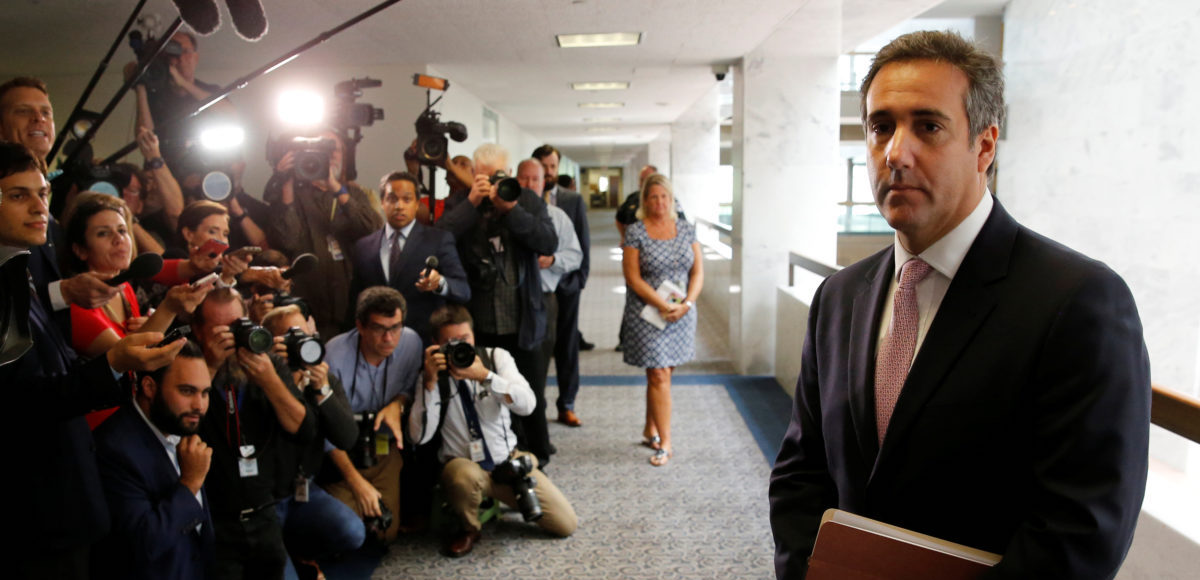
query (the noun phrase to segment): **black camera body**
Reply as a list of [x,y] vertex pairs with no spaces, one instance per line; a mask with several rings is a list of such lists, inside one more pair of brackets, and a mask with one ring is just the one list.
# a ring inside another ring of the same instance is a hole
[[321,181],[327,179],[330,174],[331,155],[336,150],[337,144],[333,139],[318,137],[296,137],[272,139],[267,141],[267,158],[272,166],[276,166],[283,157],[289,152],[294,152],[294,163],[292,174],[296,181],[303,182]]
[[[155,59],[151,61],[139,82],[145,86],[148,93],[158,93],[168,89],[171,82],[168,59],[181,57],[183,53],[183,46],[175,40],[169,40]],[[129,33],[128,39],[131,47],[140,60],[144,61],[157,41],[153,35],[145,36],[141,30],[134,30]]]
[[425,165],[439,167],[444,166],[448,155],[448,145],[447,134],[458,143],[466,140],[468,135],[466,127],[461,123],[451,121],[441,122],[439,113],[427,107],[418,118],[415,123],[417,138],[416,148],[418,161]]
[[234,336],[236,347],[245,349],[256,354],[268,353],[275,342],[271,333],[261,326],[246,318],[239,318],[230,324],[230,330]]
[[336,127],[342,129],[359,128],[372,125],[376,121],[385,119],[383,109],[368,103],[355,103],[357,99],[363,95],[362,89],[382,87],[382,80],[365,77],[355,78],[337,83],[334,87],[335,104],[332,124]]
[[477,355],[475,347],[471,344],[465,341],[457,339],[452,339],[437,351],[445,356],[448,366],[459,369],[468,368],[473,365]]
[[381,516],[375,517],[373,516],[364,518],[364,524],[368,533],[377,538],[383,538],[387,529],[393,524],[394,515],[381,499],[378,500],[380,509]]
[[357,469],[366,469],[374,466],[378,463],[375,451],[375,429],[376,413],[367,412],[355,415],[358,426],[358,439],[351,451],[351,460]]
[[489,179],[490,183],[497,188],[497,196],[501,199],[507,202],[514,202],[520,198],[522,188],[518,180],[512,177],[508,176],[504,170],[497,170]]
[[284,341],[287,351],[287,364],[293,370],[297,370],[306,366],[320,364],[324,359],[325,349],[317,336],[307,334],[298,327],[291,327],[283,335]]
[[285,292],[280,291],[275,293],[275,298],[273,302],[274,307],[282,307],[292,305],[296,305],[299,309],[302,316],[307,320],[311,315],[311,310],[307,303],[300,297],[295,296]]
[[496,464],[490,475],[495,483],[511,486],[517,505],[526,523],[540,519],[543,515],[539,500],[533,490],[538,482],[530,475],[533,470],[533,462],[529,455],[520,455]]

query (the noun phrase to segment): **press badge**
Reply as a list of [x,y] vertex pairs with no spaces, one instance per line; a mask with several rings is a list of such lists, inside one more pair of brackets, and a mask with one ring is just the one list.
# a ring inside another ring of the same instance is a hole
[[307,503],[309,500],[309,481],[303,474],[298,474],[294,486],[294,501],[301,503]]
[[239,447],[241,457],[238,463],[240,477],[245,478],[258,476],[258,470],[257,459],[251,456],[255,453],[255,447],[252,445],[244,445]]
[[340,261],[344,260],[344,255],[340,247],[340,245],[333,235],[327,235],[327,240],[328,250],[331,256],[334,261]]
[[382,456],[390,454],[390,439],[387,433],[380,432],[375,434],[375,456]]
[[478,439],[470,441],[470,448],[471,460],[475,462],[480,462],[485,460],[486,458],[482,439]]

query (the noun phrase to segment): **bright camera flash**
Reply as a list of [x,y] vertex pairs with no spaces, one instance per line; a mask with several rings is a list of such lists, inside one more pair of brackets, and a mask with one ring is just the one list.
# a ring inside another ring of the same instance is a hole
[[241,127],[234,125],[224,125],[211,127],[202,131],[200,137],[201,145],[206,149],[212,151],[222,151],[232,149],[241,145],[244,141],[245,136],[244,131]]
[[277,104],[277,108],[280,121],[287,125],[295,127],[306,127],[318,125],[323,121],[325,112],[325,105],[323,97],[312,91],[291,90],[281,94]]

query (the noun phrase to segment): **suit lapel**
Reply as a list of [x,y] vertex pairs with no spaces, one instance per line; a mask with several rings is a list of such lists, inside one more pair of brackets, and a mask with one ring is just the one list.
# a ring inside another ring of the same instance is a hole
[[878,452],[874,403],[874,374],[876,342],[883,305],[894,268],[894,253],[890,245],[880,256],[877,264],[866,273],[865,285],[855,296],[851,320],[850,355],[848,362],[849,394],[853,424],[862,457],[866,463],[864,471],[869,472]]
[[897,402],[889,426],[889,433],[880,452],[881,460],[888,458],[890,450],[898,446],[903,447],[905,434],[919,419],[926,402],[941,388],[944,379],[973,339],[996,305],[995,283],[1006,276],[1011,252],[1018,226],[997,202],[950,285],[916,357]]
[[409,265],[413,262],[415,253],[417,253],[420,241],[424,234],[424,225],[418,222],[414,224],[409,236],[406,239],[404,247],[400,254],[396,264],[392,264],[393,271],[391,272],[393,281],[398,281],[402,272],[406,272]]
[[378,284],[382,285],[386,285],[388,280],[384,273],[380,256],[380,250],[386,229],[384,228],[373,233],[368,236],[365,248],[371,250],[362,255],[356,256],[356,259],[363,260],[366,265],[366,271],[362,273],[367,286],[376,285],[375,281],[379,281]]

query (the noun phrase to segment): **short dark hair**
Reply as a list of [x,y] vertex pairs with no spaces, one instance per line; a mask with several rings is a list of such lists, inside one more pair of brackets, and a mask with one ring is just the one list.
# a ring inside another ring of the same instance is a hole
[[176,33],[184,36],[191,41],[193,50],[198,51],[198,39],[197,35],[190,31],[182,29],[179,29]]
[[181,239],[184,227],[194,232],[205,219],[213,215],[228,215],[228,211],[222,204],[209,200],[198,200],[190,203],[186,206],[179,216],[177,229]]
[[467,308],[461,305],[455,304],[448,304],[439,308],[432,313],[430,319],[430,332],[432,341],[435,343],[442,328],[447,326],[465,323],[469,324],[473,328],[473,320]]
[[42,172],[43,164],[38,160],[37,156],[22,144],[0,141],[0,179],[19,173],[30,171]]
[[406,302],[402,294],[393,288],[386,286],[374,286],[363,290],[358,297],[355,314],[357,321],[363,324],[367,324],[372,314],[387,316],[393,315],[396,310],[400,310],[403,319],[407,317],[407,307]]
[[391,181],[406,181],[412,184],[419,198],[421,189],[417,177],[406,171],[393,171],[382,178],[380,185],[380,197],[381,201],[391,190]]
[[0,85],[0,100],[1,102],[8,92],[16,88],[33,88],[38,90],[48,96],[48,90],[44,81],[34,77],[29,77],[19,76],[9,80]]
[[539,160],[539,161],[552,154],[554,154],[560,162],[562,158],[561,152],[553,146],[549,144],[543,144],[534,150],[531,156]]
[[[880,50],[876,55],[860,89],[860,114],[865,127],[867,113],[866,100],[869,89],[878,72],[888,64],[920,60],[928,60],[950,64],[964,73],[969,84],[963,99],[969,127],[968,140],[978,136],[991,125],[1000,126],[1004,119],[1004,81],[1001,64],[994,56],[952,31],[918,31],[898,37]],[[994,162],[988,169],[989,177],[994,170]]]
[[189,336],[186,341],[183,347],[172,362],[152,371],[143,371],[138,374],[138,388],[140,393],[141,385],[141,379],[145,377],[149,377],[153,379],[157,385],[162,385],[163,378],[170,367],[178,360],[182,358],[195,359],[204,359],[204,354],[198,343]]
[[[127,229],[130,224],[130,213],[126,204],[122,199],[103,193],[84,191],[75,197],[65,216],[66,241],[68,245],[69,269],[76,273],[88,271],[87,264],[77,256],[73,250],[74,245],[86,247],[87,243],[86,236],[88,221],[94,216],[103,211],[113,211],[119,214],[126,223]],[[130,238],[131,250],[136,254],[131,228],[128,234]]]
[[196,327],[205,326],[207,322],[204,308],[208,303],[221,304],[236,302],[242,307],[243,316],[247,313],[245,302],[241,295],[237,291],[230,287],[214,288],[195,309],[191,316],[190,323],[194,332]]
[[571,188],[574,184],[574,179],[572,176],[565,174],[561,174],[556,179],[558,186],[565,188]]

